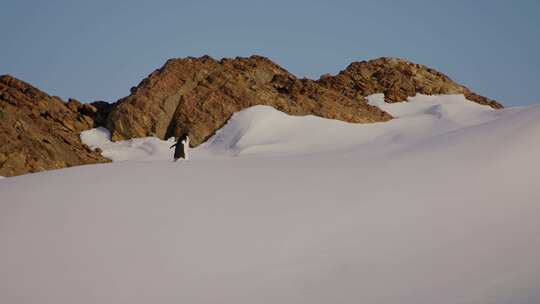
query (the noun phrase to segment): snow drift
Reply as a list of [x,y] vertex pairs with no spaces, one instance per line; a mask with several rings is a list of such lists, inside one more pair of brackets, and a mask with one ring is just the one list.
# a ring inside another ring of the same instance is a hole
[[266,106],[254,107],[237,113],[209,142],[191,151],[192,160],[172,164],[171,142],[150,138],[111,143],[106,130],[91,130],[81,136],[91,146],[101,148],[115,163],[80,167],[4,179],[0,184],[0,302],[5,303],[366,303],[540,303],[540,261],[540,191],[537,186],[540,175],[537,158],[540,152],[540,105],[499,111],[468,102],[461,96],[418,96],[404,104],[385,104],[381,95],[370,96],[370,101],[398,118],[386,123],[358,125],[312,117],[291,117]]

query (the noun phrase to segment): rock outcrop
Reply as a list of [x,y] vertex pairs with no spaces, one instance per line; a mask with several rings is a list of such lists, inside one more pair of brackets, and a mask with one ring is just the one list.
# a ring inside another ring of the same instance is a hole
[[417,94],[433,95],[438,94],[462,94],[471,101],[498,109],[504,107],[498,102],[476,94],[466,87],[455,82],[445,75],[437,71],[423,65],[412,63],[402,59],[384,57],[368,61],[356,62],[349,65],[346,69],[335,76],[324,75],[316,82],[323,86],[334,90],[351,98],[358,98],[377,93],[384,93],[386,102],[397,102],[406,101],[407,97],[411,97]]
[[267,105],[292,115],[311,115],[357,123],[383,122],[392,118],[389,114],[367,103],[365,96],[377,93],[384,93],[387,102],[407,101],[407,97],[419,94],[464,94],[467,99],[496,109],[503,108],[500,103],[477,94],[455,82],[445,75],[425,66],[394,58],[381,58],[369,61],[355,62],[335,76],[325,75],[318,80],[299,79],[267,58],[256,56],[245,58],[215,60],[207,56],[197,58],[171,59],[161,68],[153,72],[136,87],[132,88],[130,95],[113,104],[100,101],[86,105],[72,98],[66,103],[57,97],[52,97],[26,83],[7,75],[0,78],[0,177],[85,164],[107,162],[97,151],[93,151],[81,143],[79,135],[81,131],[98,126],[105,126],[111,131],[113,141],[148,136],[156,136],[164,139],[186,133],[190,135],[192,147],[201,144],[223,126],[234,113],[253,105]]
[[232,114],[245,108],[256,105],[268,105],[292,115],[304,115],[311,114],[323,117],[358,123],[364,123],[384,121],[391,119],[390,115],[376,107],[368,105],[363,98],[355,99],[320,85],[316,81],[305,79],[298,79],[293,75],[264,57],[256,56],[245,58],[215,60],[207,56],[199,58],[171,59],[160,69],[155,71],[134,88],[131,95],[119,101],[108,117],[106,126],[111,131],[113,140],[121,140],[135,137],[156,136],[165,139],[172,136],[179,136],[185,132],[189,133],[192,145],[196,146],[204,141],[225,124]]
[[419,94],[464,94],[469,100],[498,109],[503,107],[497,102],[476,94],[443,74],[425,66],[394,58],[385,58],[353,63],[336,76],[323,76],[319,80],[299,79],[268,59],[258,56],[242,58],[215,60],[207,56],[196,58],[171,59],[161,68],[153,72],[136,87],[132,88],[130,96],[120,99],[107,118],[106,126],[112,133],[113,140],[122,140],[135,137],[156,136],[165,139],[172,136],[178,136],[185,132],[190,133],[193,147],[202,143],[224,124],[233,113],[254,105],[268,105],[292,115],[313,115],[357,123],[381,122],[392,118],[389,114],[367,104],[365,97],[377,93],[384,93],[388,102],[406,101],[408,96]]
[[94,126],[93,118],[98,112],[94,106],[87,104],[83,104],[73,99],[66,103],[56,97],[52,97],[30,85],[11,76],[5,75],[0,77],[0,176],[12,176],[26,173],[108,161],[98,153],[91,150],[80,142],[79,133]]

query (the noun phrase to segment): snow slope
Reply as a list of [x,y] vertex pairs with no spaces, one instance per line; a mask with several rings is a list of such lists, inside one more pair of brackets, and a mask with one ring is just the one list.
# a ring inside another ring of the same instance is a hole
[[385,123],[358,125],[312,117],[293,117],[264,106],[250,108],[234,115],[229,123],[207,143],[191,151],[191,161],[172,163],[171,141],[146,138],[111,144],[104,129],[85,132],[82,140],[95,147],[101,147],[115,163],[79,167],[5,179],[0,182],[0,303],[415,303],[540,303],[540,201],[538,156],[540,152],[540,106],[495,110],[466,101],[462,96],[415,96],[409,103],[385,104],[379,94],[369,100],[398,118]]

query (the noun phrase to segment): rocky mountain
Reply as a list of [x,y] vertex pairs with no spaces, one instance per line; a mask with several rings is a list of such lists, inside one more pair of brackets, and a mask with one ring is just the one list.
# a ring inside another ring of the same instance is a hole
[[500,103],[474,93],[443,74],[425,66],[394,58],[385,58],[353,63],[335,76],[325,75],[318,80],[300,79],[266,58],[259,56],[216,60],[207,56],[197,58],[170,59],[164,66],[150,74],[138,86],[131,89],[131,94],[115,103],[97,102],[85,105],[71,98],[67,103],[56,97],[52,97],[24,82],[9,76],[0,76],[0,175],[11,176],[25,173],[107,161],[98,151],[93,151],[81,143],[79,136],[81,131],[98,126],[106,126],[111,132],[113,141],[146,136],[155,136],[164,139],[186,133],[190,134],[192,147],[199,145],[221,128],[234,113],[253,105],[268,105],[292,115],[314,115],[356,123],[382,122],[392,119],[391,115],[367,103],[365,96],[377,93],[384,93],[387,102],[407,101],[407,97],[417,94],[464,94],[469,100],[498,109],[503,107]]
[[80,142],[79,133],[94,126],[94,120],[97,110],[94,106],[73,100],[66,103],[57,97],[52,97],[30,85],[13,77],[5,75],[0,77],[0,176],[12,176],[26,173],[108,161],[97,152],[91,150]]
[[392,116],[367,104],[364,97],[376,93],[385,93],[387,102],[407,101],[407,97],[417,94],[464,94],[469,100],[498,109],[502,107],[500,103],[474,93],[443,74],[427,67],[400,59],[385,58],[353,63],[335,77],[326,75],[317,80],[299,79],[268,59],[260,56],[217,60],[205,56],[200,58],[171,59],[161,68],[151,74],[132,90],[131,95],[120,100],[107,119],[106,126],[112,132],[113,140],[121,140],[135,137],[156,136],[164,139],[173,136],[179,136],[185,132],[190,134],[194,146],[203,142],[224,124],[233,113],[254,105],[269,105],[289,114],[298,115],[309,114],[356,123],[387,121]]
[[384,93],[386,102],[397,102],[406,101],[407,97],[411,97],[417,94],[431,95],[442,94],[463,94],[467,99],[480,104],[487,105],[498,110],[503,107],[500,103],[475,93],[466,87],[453,81],[447,76],[437,71],[423,65],[412,63],[402,59],[384,57],[368,61],[356,62],[349,65],[346,69],[335,76],[325,75],[318,80],[318,83],[325,87],[330,88],[346,96],[353,98],[359,98],[377,93]]
[[355,99],[323,86],[312,80],[298,79],[293,75],[264,57],[256,56],[245,58],[215,60],[207,56],[199,58],[171,59],[160,69],[155,71],[142,81],[140,85],[132,89],[131,95],[119,101],[108,117],[106,125],[112,134],[113,140],[121,140],[135,137],[152,136],[163,138],[189,133],[192,145],[196,146],[204,141],[225,124],[232,114],[245,108],[256,105],[269,105],[281,111],[294,115],[304,115],[311,114],[323,117],[358,123],[364,123],[384,121],[391,119],[390,115],[375,107],[368,105],[363,98]]

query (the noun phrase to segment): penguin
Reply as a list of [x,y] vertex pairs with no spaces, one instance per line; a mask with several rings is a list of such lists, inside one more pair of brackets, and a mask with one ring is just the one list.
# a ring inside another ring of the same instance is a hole
[[178,138],[176,143],[170,147],[170,149],[174,147],[175,147],[174,156],[174,161],[176,161],[180,159],[188,160],[188,155],[187,151],[189,147],[189,138],[188,134],[185,133]]

